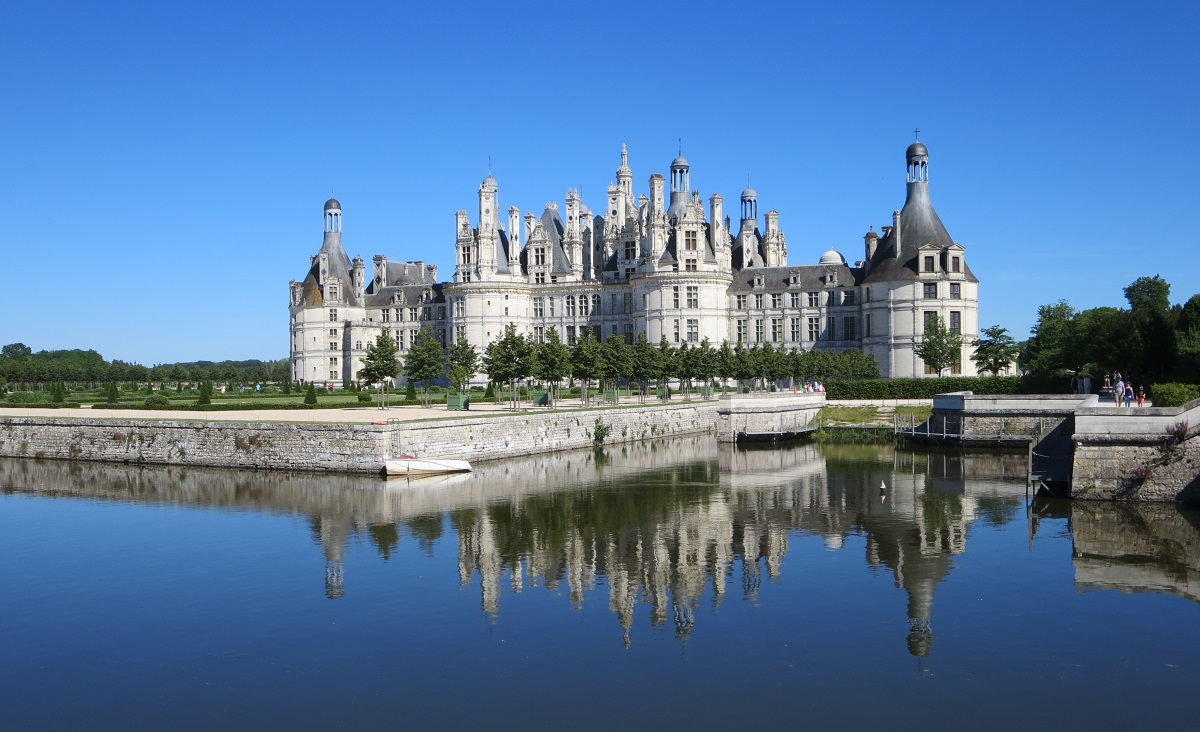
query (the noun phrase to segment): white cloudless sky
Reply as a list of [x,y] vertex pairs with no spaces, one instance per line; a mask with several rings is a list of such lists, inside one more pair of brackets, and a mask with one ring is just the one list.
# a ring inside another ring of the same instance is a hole
[[288,356],[288,280],[302,278],[321,243],[323,202],[333,193],[342,203],[347,254],[434,263],[444,281],[453,275],[455,210],[477,213],[477,187],[490,170],[498,180],[500,205],[538,213],[574,186],[597,213],[626,143],[639,195],[652,173],[666,174],[681,145],[702,198],[719,191],[732,212],[747,181],[758,191],[760,211],[779,210],[792,264],[815,263],[829,247],[860,260],[867,227],[886,225],[905,199],[904,154],[916,127],[930,151],[931,200],[980,281],[980,321],[1026,338],[1040,305],[1064,299],[1076,308],[1126,305],[1121,290],[1139,276],[1164,276],[1178,304],[1200,291],[1200,259],[1191,238],[1200,190],[1197,180],[1200,73],[1194,43],[1200,4],[1083,2],[646,3],[50,2],[11,4],[0,32],[0,62],[7,71],[0,111],[0,199],[5,207],[0,245],[5,291],[0,343],[22,342],[34,349],[92,348],[107,358],[144,363]]

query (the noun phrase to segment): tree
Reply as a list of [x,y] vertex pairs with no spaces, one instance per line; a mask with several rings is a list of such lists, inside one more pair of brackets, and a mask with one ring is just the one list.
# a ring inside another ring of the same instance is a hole
[[1040,306],[1038,310],[1038,321],[1031,330],[1032,337],[1027,341],[1020,357],[1021,364],[1032,373],[1040,375],[1055,375],[1067,371],[1073,371],[1083,364],[1074,351],[1077,343],[1074,325],[1075,310],[1064,300],[1053,304]]
[[550,392],[552,401],[557,399],[559,383],[571,373],[571,350],[562,342],[556,327],[550,327],[546,334],[547,341],[538,345],[533,351],[533,376],[551,386]]
[[997,325],[982,329],[982,338],[976,338],[971,344],[975,351],[971,357],[980,372],[991,372],[994,376],[1007,369],[1016,358],[1020,351],[1020,347],[1014,339],[1008,335],[1007,329]]
[[442,345],[434,336],[430,327],[425,325],[417,335],[416,341],[410,349],[405,362],[405,372],[410,382],[419,381],[422,385],[422,400],[424,405],[428,407],[430,402],[429,391],[432,381],[442,376],[444,372],[444,349]]
[[629,371],[628,375],[639,382],[639,402],[644,402],[647,381],[658,373],[658,352],[649,343],[644,332],[640,332],[630,352]]
[[948,330],[938,315],[927,321],[921,343],[916,346],[914,351],[928,366],[936,371],[940,379],[943,371],[954,363],[961,357],[962,343],[961,333]]
[[0,350],[0,359],[8,359],[17,360],[27,358],[31,356],[32,352],[31,348],[20,342],[4,345]]
[[368,347],[362,360],[363,365],[356,376],[369,384],[379,383],[381,386],[379,394],[379,407],[384,408],[386,401],[387,386],[391,379],[399,375],[400,365],[397,359],[397,347],[395,342],[385,329],[379,333],[374,343]]
[[689,370],[692,376],[701,382],[702,388],[711,386],[711,382],[717,373],[718,367],[718,354],[706,337],[701,342],[699,347],[691,350],[690,356],[691,364]]
[[584,406],[590,406],[589,388],[592,380],[601,378],[602,372],[602,346],[594,337],[590,328],[584,328],[572,352],[572,376],[580,381],[581,395]]
[[532,346],[526,338],[518,334],[514,324],[508,324],[502,337],[495,340],[486,347],[482,361],[484,371],[494,383],[510,385],[510,399],[515,409],[518,403],[517,382],[529,377],[532,372]]
[[1169,301],[1170,285],[1159,276],[1149,277],[1140,277],[1124,289],[1124,294],[1132,309],[1135,313],[1141,311],[1166,312],[1170,306]]
[[454,390],[461,393],[469,379],[478,371],[480,357],[475,347],[467,341],[465,335],[460,335],[448,353],[449,379]]
[[[311,406],[314,406],[318,403],[315,383],[309,382],[305,395],[303,404]],[[201,399],[204,399],[204,390],[207,383],[201,386]]]
[[631,349],[622,336],[613,334],[605,341],[601,351],[601,377],[610,384],[613,389],[617,391],[619,379],[630,375],[632,364],[632,358]]

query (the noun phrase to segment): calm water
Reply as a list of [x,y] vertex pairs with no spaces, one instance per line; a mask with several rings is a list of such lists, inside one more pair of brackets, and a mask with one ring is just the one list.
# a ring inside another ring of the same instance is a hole
[[1200,515],[1172,507],[1031,503],[1024,497],[1024,456],[924,454],[877,447],[811,446],[737,452],[698,438],[650,446],[510,461],[455,478],[423,481],[0,461],[0,729],[323,729],[363,727],[469,729],[719,729],[776,724],[790,728],[909,729],[1195,729],[1194,695],[1200,684]]

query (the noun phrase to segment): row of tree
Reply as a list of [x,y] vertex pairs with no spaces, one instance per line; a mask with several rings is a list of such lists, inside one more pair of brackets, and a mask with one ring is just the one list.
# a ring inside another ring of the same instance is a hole
[[1178,381],[1192,383],[1200,382],[1200,294],[1194,295],[1183,305],[1170,305],[1170,285],[1160,276],[1138,278],[1123,290],[1129,308],[1102,307],[1077,311],[1065,300],[1041,306],[1038,311],[1038,319],[1021,353],[1021,366],[1032,374],[1052,376],[1070,373],[1089,374],[1098,379],[1102,374],[1118,371],[1148,381]]
[[553,400],[565,380],[578,382],[585,403],[590,401],[589,391],[592,383],[612,390],[621,380],[638,384],[640,399],[644,399],[650,381],[662,385],[676,380],[686,393],[717,378],[732,379],[757,389],[784,379],[877,378],[880,372],[873,357],[858,351],[839,353],[777,349],[767,342],[750,348],[725,342],[715,349],[706,338],[696,346],[686,343],[676,347],[664,339],[655,347],[641,333],[632,345],[616,334],[601,343],[587,329],[574,345],[566,345],[555,328],[548,329],[544,343],[522,334],[510,323],[502,336],[489,344],[481,355],[465,338],[445,349],[428,328],[422,330],[401,365],[395,342],[382,333],[368,349],[357,377],[368,383],[385,383],[403,373],[409,382],[421,382],[427,395],[429,386],[447,375],[454,390],[459,392],[478,371],[484,373],[490,383],[510,386],[510,393],[517,393],[517,386],[532,381],[545,386]]
[[95,351],[75,349],[34,352],[23,343],[11,343],[0,348],[0,380],[16,387],[26,388],[63,382],[75,388],[92,388],[108,382],[127,384],[134,388],[144,384],[172,385],[195,384],[210,381],[232,384],[249,384],[286,381],[291,373],[288,359],[273,361],[248,360],[215,362],[207,361],[161,364],[150,367],[118,360],[108,361]]

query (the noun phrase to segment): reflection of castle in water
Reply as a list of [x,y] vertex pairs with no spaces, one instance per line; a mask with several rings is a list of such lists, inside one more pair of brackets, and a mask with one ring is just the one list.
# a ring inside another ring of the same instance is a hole
[[887,569],[908,595],[909,647],[916,656],[929,653],[933,596],[938,582],[950,572],[952,555],[963,552],[968,528],[975,519],[1007,521],[1023,495],[1024,458],[990,454],[964,457],[895,453],[891,448],[811,445],[746,451],[718,448],[710,437],[694,437],[639,446],[617,446],[601,459],[588,451],[485,464],[472,477],[387,484],[366,477],[148,468],[11,460],[0,461],[0,477],[6,490],[33,488],[38,493],[150,503],[223,507],[306,515],[325,556],[325,594],[332,599],[344,595],[344,548],[352,536],[365,535],[385,559],[406,535],[429,549],[442,534],[445,514],[456,532],[460,581],[466,586],[478,574],[483,612],[497,616],[505,583],[514,593],[539,584],[556,591],[564,586],[572,607],[580,607],[588,593],[606,583],[609,603],[628,642],[638,606],[647,605],[652,625],[671,625],[680,638],[692,633],[697,609],[711,590],[710,603],[721,605],[732,581],[740,597],[755,601],[764,577],[778,579],[792,539],[818,535],[830,549],[840,550],[849,537],[863,536],[868,566]]

